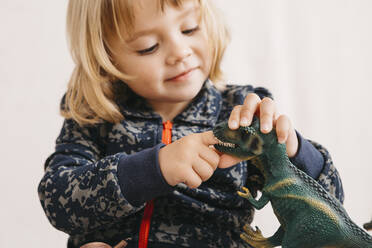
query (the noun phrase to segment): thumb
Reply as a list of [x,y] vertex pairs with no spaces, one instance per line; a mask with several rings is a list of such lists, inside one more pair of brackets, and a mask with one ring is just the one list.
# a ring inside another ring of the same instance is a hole
[[213,131],[209,131],[201,133],[202,137],[202,143],[208,146],[213,145],[218,143],[218,141],[216,137],[214,136]]
[[244,160],[227,154],[223,154],[220,156],[220,160],[218,166],[220,168],[228,168],[233,166],[242,161]]

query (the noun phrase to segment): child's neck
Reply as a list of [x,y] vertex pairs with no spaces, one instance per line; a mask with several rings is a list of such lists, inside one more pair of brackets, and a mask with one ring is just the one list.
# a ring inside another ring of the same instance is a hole
[[149,103],[155,112],[159,114],[162,118],[163,122],[167,121],[171,121],[186,108],[189,103],[189,101],[176,103],[162,102],[157,102],[149,101]]

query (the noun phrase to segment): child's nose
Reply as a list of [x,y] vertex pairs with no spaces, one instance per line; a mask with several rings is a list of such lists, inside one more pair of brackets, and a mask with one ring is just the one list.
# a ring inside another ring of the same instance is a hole
[[169,52],[166,61],[166,63],[170,65],[174,65],[178,63],[183,61],[185,58],[189,57],[192,53],[192,51],[190,47],[186,44],[181,41],[174,41],[169,44]]

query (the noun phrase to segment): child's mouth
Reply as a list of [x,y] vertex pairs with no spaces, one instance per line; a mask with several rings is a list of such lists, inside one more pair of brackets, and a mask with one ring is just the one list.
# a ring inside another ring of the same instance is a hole
[[196,68],[192,68],[192,69],[186,71],[182,73],[177,75],[177,76],[167,79],[166,81],[183,81],[189,78],[195,69]]

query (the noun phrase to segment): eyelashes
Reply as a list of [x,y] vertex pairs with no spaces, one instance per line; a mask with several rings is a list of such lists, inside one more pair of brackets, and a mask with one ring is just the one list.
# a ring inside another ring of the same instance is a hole
[[182,31],[182,33],[188,35],[188,34],[192,34],[197,31],[199,30],[199,26],[196,26],[196,27]]
[[[157,44],[154,45],[145,49],[139,50],[135,52],[139,54],[140,55],[145,55],[150,54],[156,51],[156,50],[159,46],[158,42]],[[189,29],[187,29],[182,31],[182,34],[187,35],[189,36],[193,34],[199,30],[199,25],[193,28]]]
[[155,51],[158,46],[158,44],[155,44],[155,45],[148,48],[142,50],[136,51],[138,54],[143,55],[149,54]]

